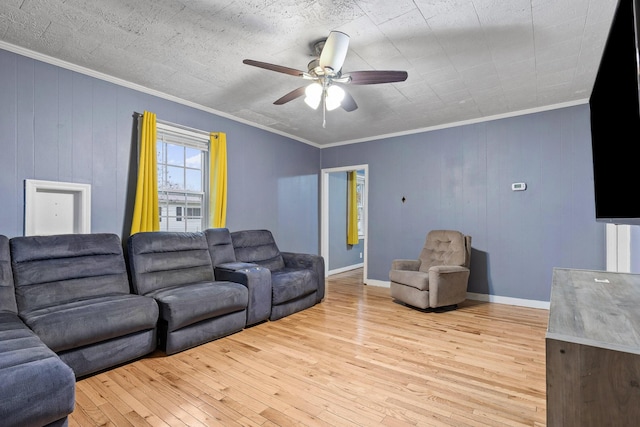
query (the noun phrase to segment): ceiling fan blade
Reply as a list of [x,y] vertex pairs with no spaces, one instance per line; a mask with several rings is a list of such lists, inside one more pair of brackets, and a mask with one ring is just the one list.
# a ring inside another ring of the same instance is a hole
[[319,60],[320,67],[325,68],[330,68],[336,72],[340,71],[343,65],[348,50],[349,42],[349,36],[343,32],[335,31],[331,31],[322,49]]
[[357,104],[352,96],[346,91],[345,92],[344,97],[341,103],[341,106],[345,111],[350,112],[355,110],[358,108]]
[[293,100],[305,94],[306,85],[305,87],[300,87],[286,94],[274,102],[275,105],[281,105]]
[[302,71],[295,69],[279,65],[272,64],[264,62],[257,61],[249,59],[246,59],[242,61],[245,64],[254,66],[269,70],[291,75],[294,76],[303,77],[305,73]]
[[371,70],[367,70],[365,71],[355,71],[349,73],[350,79],[349,84],[361,85],[376,84],[399,82],[405,81],[409,74],[405,71],[393,71]]

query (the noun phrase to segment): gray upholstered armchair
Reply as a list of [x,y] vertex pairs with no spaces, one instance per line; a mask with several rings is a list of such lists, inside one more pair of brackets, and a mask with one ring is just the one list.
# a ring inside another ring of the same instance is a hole
[[471,237],[454,230],[432,230],[427,235],[425,244],[418,260],[398,259],[392,261],[392,267],[389,274],[391,295],[397,301],[422,309],[455,306],[466,299],[468,281],[470,273]]

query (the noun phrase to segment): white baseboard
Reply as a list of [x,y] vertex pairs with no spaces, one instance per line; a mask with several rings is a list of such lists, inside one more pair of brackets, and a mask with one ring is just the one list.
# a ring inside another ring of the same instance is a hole
[[327,276],[328,276],[345,272],[360,268],[363,268],[364,264],[365,263],[360,263],[358,264],[350,265],[348,266],[336,269],[330,270],[327,272]]
[[532,308],[549,309],[550,307],[550,302],[546,301],[533,300],[517,298],[499,296],[495,295],[472,293],[467,293],[467,298],[471,300],[499,303],[502,304],[519,306]]
[[366,285],[373,286],[390,288],[390,283],[389,281],[385,281],[369,279],[365,279],[364,281]]
[[[519,306],[532,308],[549,309],[550,307],[550,302],[546,301],[532,300],[518,298],[506,297],[494,295],[474,293],[470,292],[466,294],[468,299],[472,300],[497,303],[502,304]],[[371,286],[383,287],[390,288],[390,282],[386,281],[369,279],[365,279],[365,284]]]

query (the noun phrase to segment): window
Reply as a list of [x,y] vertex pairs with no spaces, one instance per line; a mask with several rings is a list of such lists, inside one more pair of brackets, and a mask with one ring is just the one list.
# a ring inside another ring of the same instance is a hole
[[201,215],[201,208],[199,208],[187,207],[187,217],[200,217]]
[[208,133],[185,129],[178,127],[157,123],[157,149],[158,189],[159,211],[162,231],[200,231],[206,228],[206,217],[208,202],[208,157],[209,137]]

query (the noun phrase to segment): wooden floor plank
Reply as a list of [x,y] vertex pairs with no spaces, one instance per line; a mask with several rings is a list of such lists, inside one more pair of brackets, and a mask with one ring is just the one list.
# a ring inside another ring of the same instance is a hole
[[375,425],[397,427],[441,426],[474,427],[487,426],[544,427],[546,421],[545,340],[548,314],[545,310],[466,300],[454,311],[426,312],[412,309],[391,300],[388,288],[367,286],[362,283],[362,269],[327,277],[326,297],[323,302],[311,308],[273,322],[264,322],[233,335],[169,356],[159,351],[139,360],[77,381],[76,408],[69,421],[70,426],[128,425],[137,426],[262,426],[336,426],[355,427]]

